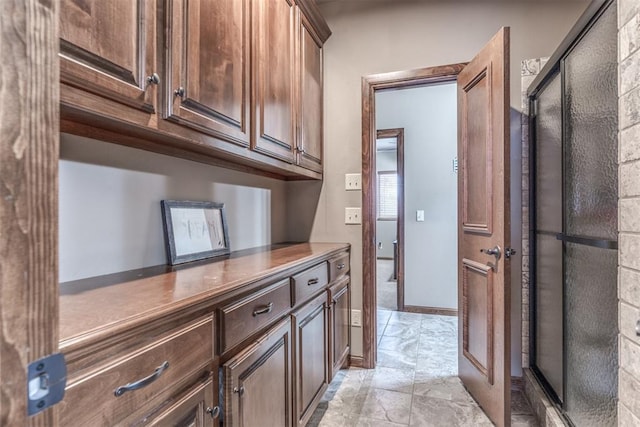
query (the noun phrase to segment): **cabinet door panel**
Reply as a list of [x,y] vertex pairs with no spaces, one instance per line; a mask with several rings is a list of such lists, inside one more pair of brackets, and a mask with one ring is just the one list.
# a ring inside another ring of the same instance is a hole
[[249,31],[248,8],[246,0],[174,0],[169,3],[168,20],[169,50],[167,70],[171,77],[166,87],[167,118],[240,145],[249,146]]
[[350,304],[349,281],[350,280],[346,279],[330,288],[330,302],[331,306],[330,331],[331,355],[330,353],[331,380],[345,363],[350,351]]
[[300,95],[299,99],[301,115],[300,120],[300,137],[298,155],[298,164],[309,169],[322,172],[323,136],[323,80],[323,67],[322,44],[313,31],[306,17],[300,13],[300,70]]
[[170,402],[167,408],[157,417],[152,420],[148,425],[155,427],[169,426],[174,427],[213,427],[217,417],[214,419],[212,416],[217,401],[216,395],[217,393],[217,376],[215,375],[203,383],[195,387],[184,395],[174,402]]
[[287,319],[268,332],[252,345],[235,357],[223,365],[224,383],[224,403],[225,425],[248,427],[267,425],[291,427],[291,321]]
[[295,328],[296,386],[296,411],[298,424],[304,427],[311,415],[316,403],[322,396],[327,386],[328,370],[327,345],[328,341],[327,330],[327,304],[326,293],[313,300],[293,315]]
[[295,114],[294,109],[294,31],[294,14],[295,10],[292,0],[266,0],[253,2],[254,8],[253,37],[254,81],[254,105],[253,109],[254,139],[251,147],[257,151],[293,163]]
[[156,49],[156,0],[114,0],[110,1],[94,0],[62,0],[60,4],[60,69],[62,82],[139,109],[150,112],[154,111],[156,92],[156,85],[147,83],[147,77],[154,72]]

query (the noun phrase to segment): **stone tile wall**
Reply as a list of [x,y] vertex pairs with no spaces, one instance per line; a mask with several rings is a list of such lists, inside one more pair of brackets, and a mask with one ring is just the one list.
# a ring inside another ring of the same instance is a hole
[[619,426],[640,426],[640,338],[636,333],[636,323],[640,318],[640,49],[640,0],[618,0],[618,21],[619,85],[619,274],[619,355],[620,359],[618,421]]

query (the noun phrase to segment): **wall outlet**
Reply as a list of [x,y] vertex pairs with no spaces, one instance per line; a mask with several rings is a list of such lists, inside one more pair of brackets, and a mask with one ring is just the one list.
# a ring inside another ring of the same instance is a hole
[[416,213],[416,221],[419,222],[424,222],[424,210],[417,210]]
[[345,189],[348,191],[361,190],[362,188],[361,179],[361,175],[360,173],[356,173],[354,174],[345,174]]
[[361,208],[357,207],[349,207],[345,208],[345,224],[361,224]]
[[361,310],[352,309],[351,312],[351,322],[352,326],[357,327],[362,327]]

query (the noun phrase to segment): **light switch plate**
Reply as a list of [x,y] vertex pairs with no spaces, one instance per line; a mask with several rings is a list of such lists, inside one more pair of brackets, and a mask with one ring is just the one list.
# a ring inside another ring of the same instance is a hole
[[424,210],[417,210],[416,213],[416,221],[419,222],[424,222]]
[[362,190],[361,178],[361,174],[359,173],[356,173],[352,174],[345,174],[345,189],[348,191]]
[[361,321],[361,311],[356,309],[352,309],[351,314],[351,322],[352,326],[357,327],[361,327],[362,322]]
[[361,224],[361,208],[357,207],[349,207],[345,208],[345,224]]

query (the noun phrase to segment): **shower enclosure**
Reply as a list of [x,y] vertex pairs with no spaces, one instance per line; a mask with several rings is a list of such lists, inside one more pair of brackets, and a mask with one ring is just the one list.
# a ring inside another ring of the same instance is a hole
[[530,213],[531,271],[531,368],[569,422],[581,426],[616,425],[617,373],[617,206],[618,201],[617,156],[617,18],[615,1],[601,1],[593,3],[535,81],[529,91],[531,118],[531,209]]

